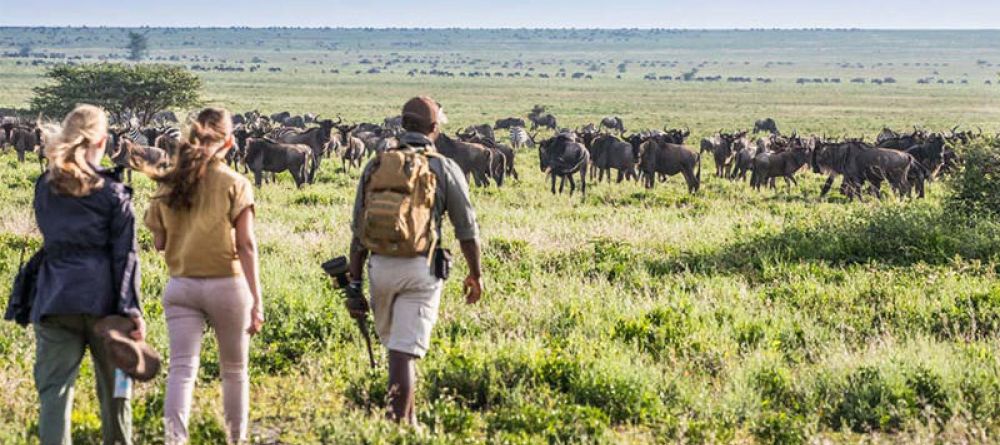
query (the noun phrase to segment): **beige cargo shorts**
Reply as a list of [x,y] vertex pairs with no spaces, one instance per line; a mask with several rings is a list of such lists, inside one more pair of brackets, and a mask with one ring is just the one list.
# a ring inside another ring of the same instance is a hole
[[425,257],[401,258],[373,255],[369,260],[370,300],[377,334],[382,344],[389,350],[401,352],[423,358],[429,348],[432,329],[437,319],[443,282],[435,277]]

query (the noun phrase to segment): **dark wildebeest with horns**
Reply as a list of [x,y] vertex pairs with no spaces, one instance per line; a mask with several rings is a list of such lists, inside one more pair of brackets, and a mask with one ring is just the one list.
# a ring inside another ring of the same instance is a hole
[[342,166],[345,172],[350,168],[361,168],[362,160],[366,151],[366,145],[364,141],[352,133],[359,126],[356,124],[349,125],[345,124],[336,124],[339,135],[337,143],[342,151],[341,156],[342,162]]
[[315,180],[315,175],[320,166],[322,157],[331,139],[331,131],[341,122],[337,122],[328,119],[315,122],[320,125],[303,131],[296,129],[287,129],[276,138],[276,142],[284,144],[303,144],[310,147],[313,157],[309,173],[307,177],[307,181],[312,184]]
[[536,130],[540,127],[555,130],[558,128],[557,119],[550,113],[541,114],[533,111],[528,117],[532,124],[531,129],[532,131]]
[[607,116],[602,119],[600,123],[600,128],[604,129],[617,131],[619,135],[623,135],[626,132],[623,122],[622,118],[617,116]]
[[126,168],[127,182],[132,183],[132,170],[144,170],[151,169],[162,170],[169,167],[170,158],[165,150],[156,147],[148,146],[143,146],[134,142],[126,137],[119,137],[117,143],[117,148],[111,157],[112,162],[117,166]]
[[639,169],[645,183],[645,188],[654,188],[656,175],[671,176],[681,173],[685,179],[689,193],[695,193],[700,189],[701,158],[698,153],[686,146],[666,142],[663,136],[658,136],[650,138],[640,146],[640,154]]
[[292,175],[297,187],[301,188],[307,181],[309,177],[309,165],[314,159],[311,147],[303,144],[285,144],[266,139],[251,138],[247,140],[246,163],[250,170],[254,173],[256,187],[261,187],[265,172],[278,173],[287,171]]
[[821,142],[813,152],[811,163],[815,173],[827,173],[829,176],[822,189],[820,197],[827,194],[836,176],[842,175],[844,179],[841,191],[851,199],[855,197],[861,198],[861,188],[866,181],[870,183],[874,194],[881,200],[880,186],[883,181],[889,182],[891,186],[901,197],[910,195],[910,170],[915,169],[916,185],[919,193],[923,193],[923,182],[927,172],[912,155],[897,150],[873,147],[857,139],[843,142]]
[[524,120],[520,118],[514,117],[507,117],[509,118],[500,119],[496,121],[493,130],[507,129],[511,129],[515,127],[524,127],[526,124]]
[[730,179],[736,180],[737,179],[742,180],[746,179],[746,175],[750,171],[755,154],[755,150],[751,148],[750,140],[745,136],[734,141],[732,148],[735,153],[733,163],[733,167]]
[[720,130],[720,132],[709,138],[702,139],[700,153],[710,152],[714,159],[716,171],[716,177],[725,178],[731,178],[736,152],[733,147],[735,141],[745,136],[746,132],[730,134],[725,133]]
[[397,116],[386,117],[383,122],[383,128],[396,132],[402,130],[402,115],[395,115]]
[[467,142],[479,143],[491,147],[495,146],[496,142],[495,134],[492,127],[487,124],[482,124],[480,125],[469,126],[456,134],[456,136],[460,139]]
[[41,142],[42,138],[41,129],[33,125],[20,125],[13,127],[11,132],[9,141],[16,151],[18,161],[23,163],[27,152],[36,152]]
[[624,179],[634,180],[639,178],[636,168],[639,158],[638,148],[629,143],[610,135],[601,135],[592,142],[590,150],[592,165],[594,169],[598,171],[597,182],[603,181],[606,172],[609,182],[611,178],[610,169],[618,170],[616,182],[620,183]]
[[297,116],[292,116],[282,121],[282,124],[287,127],[302,129],[306,128],[306,121],[304,117],[299,115],[295,115]]
[[178,120],[175,113],[169,110],[165,110],[156,113],[152,116],[152,122],[171,123],[178,124]]
[[757,120],[754,125],[753,133],[765,132],[769,132],[772,134],[780,134],[777,125],[774,119],[770,118],[764,118],[766,119]]
[[801,168],[809,162],[810,156],[810,150],[797,139],[788,150],[781,153],[762,153],[754,157],[752,164],[753,170],[750,181],[752,188],[758,191],[766,183],[774,188],[773,178],[783,177],[790,191],[792,184],[798,185],[797,180],[793,177]]
[[556,178],[560,178],[559,193],[563,191],[567,178],[570,184],[570,197],[577,187],[572,175],[580,172],[581,186],[581,192],[584,199],[586,198],[586,185],[588,165],[590,161],[589,153],[584,145],[576,141],[575,135],[571,133],[562,133],[540,143],[539,149],[540,169],[551,176],[551,192],[556,195]]
[[278,124],[283,124],[285,120],[291,117],[291,113],[287,111],[271,114],[269,117],[271,122]]
[[465,142],[451,138],[442,132],[434,142],[439,153],[455,161],[467,177],[471,174],[477,186],[489,186],[489,178],[493,172],[493,152],[488,148],[480,144]]

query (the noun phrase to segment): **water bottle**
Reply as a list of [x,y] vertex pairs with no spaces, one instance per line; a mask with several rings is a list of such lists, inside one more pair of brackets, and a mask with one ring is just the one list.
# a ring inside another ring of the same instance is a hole
[[130,399],[132,394],[132,379],[122,370],[116,368],[114,372],[114,393],[113,397],[117,399]]

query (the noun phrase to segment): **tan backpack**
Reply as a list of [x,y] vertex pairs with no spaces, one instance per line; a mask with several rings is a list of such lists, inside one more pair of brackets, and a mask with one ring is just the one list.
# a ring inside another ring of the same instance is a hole
[[396,257],[413,257],[426,254],[433,250],[438,240],[433,214],[437,183],[437,177],[430,168],[429,158],[441,156],[434,152],[418,152],[411,149],[386,150],[378,155],[369,178],[364,187],[365,198],[360,227],[360,240],[365,247],[375,254]]

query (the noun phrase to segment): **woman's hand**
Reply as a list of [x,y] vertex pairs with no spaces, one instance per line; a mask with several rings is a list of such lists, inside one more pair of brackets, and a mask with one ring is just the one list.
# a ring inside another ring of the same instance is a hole
[[146,325],[143,318],[140,316],[133,316],[129,318],[135,323],[135,329],[128,334],[136,341],[144,341],[146,334]]
[[251,309],[251,316],[250,325],[247,331],[251,336],[255,335],[260,332],[265,321],[261,307],[261,304],[255,303]]

